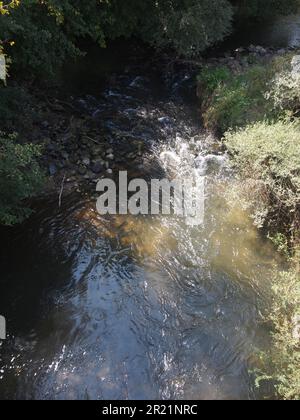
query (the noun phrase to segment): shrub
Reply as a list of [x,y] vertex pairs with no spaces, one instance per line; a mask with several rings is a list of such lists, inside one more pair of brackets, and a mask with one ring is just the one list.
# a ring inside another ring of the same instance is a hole
[[234,72],[223,67],[211,68],[204,68],[201,72],[198,78],[199,82],[199,91],[202,102],[203,117],[205,126],[210,129],[223,133],[230,129],[244,126],[257,121],[272,120],[277,119],[285,113],[283,109],[274,105],[274,95],[270,95],[270,80],[274,79],[277,73],[281,73],[290,70],[292,54],[287,54],[282,57],[276,57],[266,62],[261,60],[255,64],[241,71]]
[[295,227],[299,226],[300,218],[300,128],[296,122],[288,122],[280,121],[271,125],[267,122],[255,123],[237,131],[233,131],[225,133],[225,142],[233,158],[233,163],[238,169],[243,186],[244,194],[250,193],[251,197],[249,204],[252,208],[252,212],[258,224],[263,225],[268,221],[269,225],[275,224],[284,228],[283,221],[290,234]]
[[269,351],[261,355],[263,367],[257,379],[258,387],[263,380],[272,381],[275,385],[279,398],[286,400],[300,400],[300,275],[298,271],[294,270],[284,272],[274,273],[273,278],[273,294],[271,314],[266,319],[272,323],[272,345]]
[[[23,0],[11,5],[19,7],[5,7],[5,13],[0,15],[0,31],[3,45],[7,54],[12,56],[14,69],[39,76],[42,75],[53,76],[62,65],[66,59],[75,58],[85,52],[78,47],[80,39],[85,39],[96,42],[102,47],[106,46],[106,41],[114,38],[135,36],[158,47],[172,47],[180,54],[188,56],[198,53],[216,42],[221,40],[230,32],[233,9],[228,0],[169,0],[143,0],[129,0],[125,2],[118,0],[92,0],[85,2],[78,0]],[[11,41],[14,45],[10,46]]]
[[[255,65],[240,74],[234,74],[231,72],[230,76],[223,70],[215,70],[211,79],[208,78],[208,90],[206,98],[202,104],[204,112],[203,116],[205,126],[210,129],[214,130],[218,130],[223,133],[230,128],[242,127],[252,122],[259,121],[268,118],[270,119],[274,117],[273,107],[269,101],[265,98],[265,94],[267,87],[267,83],[270,79],[270,73],[274,73],[271,66]],[[214,74],[220,75],[224,78],[218,81],[212,94],[210,93],[214,83]],[[204,75],[200,75],[200,79],[205,78],[205,72]]]
[[84,2],[80,0],[13,0],[0,3],[0,32],[5,52],[12,56],[14,68],[20,72],[32,73],[37,76],[44,75],[53,75],[62,65],[66,59],[74,58],[84,53],[79,47],[79,41],[83,39],[95,42],[104,47],[107,41],[119,37],[126,37],[135,36],[159,48],[164,47],[171,47],[179,54],[185,56],[192,56],[197,54],[221,40],[232,31],[232,23],[234,18],[238,20],[242,16],[261,16],[267,14],[270,9],[274,12],[288,12],[290,6],[294,5],[297,0],[288,0],[283,8],[278,0],[267,0],[267,4],[254,0],[246,2],[239,0],[134,0],[91,0]]
[[30,144],[23,145],[17,144],[15,136],[6,136],[0,133],[0,224],[11,225],[23,221],[32,211],[25,205],[24,201],[34,195],[42,187],[44,179],[42,172],[38,164],[37,159],[40,154],[40,147]]
[[253,18],[264,19],[269,17],[273,17],[277,14],[286,14],[295,13],[299,5],[299,0],[262,0],[231,0],[231,2],[236,8],[236,14],[238,19],[246,19]]
[[290,71],[286,71],[280,73],[272,80],[270,90],[266,95],[266,99],[270,100],[274,103],[274,107],[280,110],[290,111],[293,114],[298,114],[300,110],[300,73],[294,73]]
[[4,15],[10,12],[9,11],[9,10],[18,6],[20,2],[20,0],[10,0],[10,1],[3,2],[5,1],[0,2],[0,14]]
[[200,88],[202,88],[204,92],[207,96],[213,94],[215,90],[219,88],[227,81],[231,78],[231,73],[229,69],[224,66],[213,68],[208,67],[204,67],[198,77],[198,83],[200,84]]
[[26,123],[26,118],[29,113],[30,115],[30,103],[32,103],[32,98],[26,90],[20,87],[8,87],[0,86],[0,126],[2,130],[10,131],[15,131],[20,128],[21,130]]
[[230,3],[226,0],[183,0],[170,2],[170,6],[166,10],[164,5],[168,2],[161,1],[156,3],[162,5],[158,10],[160,17],[157,35],[154,39],[158,46],[170,45],[176,52],[184,56],[192,56],[200,52],[222,40],[231,32],[232,26],[233,10]]

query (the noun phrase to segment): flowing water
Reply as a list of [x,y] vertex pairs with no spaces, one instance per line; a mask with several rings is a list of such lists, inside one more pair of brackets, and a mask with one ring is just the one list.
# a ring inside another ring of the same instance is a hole
[[[59,210],[56,197],[41,206],[32,219],[23,226],[3,236],[1,254],[1,285],[0,308],[7,318],[9,339],[0,344],[0,398],[42,399],[252,399],[257,397],[251,371],[256,365],[256,350],[265,344],[265,333],[260,314],[268,292],[269,270],[273,262],[273,250],[268,243],[262,240],[246,213],[237,205],[233,208],[227,207],[223,192],[230,190],[233,177],[228,167],[227,158],[216,146],[214,140],[201,129],[198,120],[178,94],[180,85],[189,78],[184,75],[168,89],[168,94],[155,95],[150,79],[127,75],[120,78],[98,98],[82,98],[80,103],[87,113],[96,117],[117,145],[117,138],[138,138],[148,144],[148,156],[143,166],[148,168],[152,177],[158,175],[186,177],[187,173],[206,178],[205,219],[203,226],[189,227],[183,219],[172,216],[113,216],[101,217],[97,214],[94,194],[73,194],[63,200],[63,206]],[[132,168],[132,172],[139,173],[142,168]]]
[[250,44],[255,45],[260,45],[265,47],[284,48],[300,48],[300,12],[286,16],[282,16],[264,21],[252,22],[246,23],[240,28],[222,44],[220,49],[222,53],[227,50],[231,50],[242,46],[247,48]]

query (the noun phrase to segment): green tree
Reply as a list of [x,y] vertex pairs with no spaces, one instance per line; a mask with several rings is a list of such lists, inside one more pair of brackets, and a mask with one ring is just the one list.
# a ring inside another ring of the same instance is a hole
[[261,0],[230,0],[236,10],[236,15],[238,19],[259,18],[263,18],[273,16],[277,14],[287,14],[295,12],[299,6],[299,0]]
[[108,40],[120,37],[130,37],[134,35],[158,48],[171,47],[180,55],[189,57],[199,53],[224,38],[231,31],[233,19],[263,16],[270,14],[291,12],[296,6],[299,0],[286,0],[283,8],[283,2],[278,0],[209,0],[91,0],[85,2],[81,0],[13,0],[0,3],[0,34],[5,51],[12,57],[14,68],[20,72],[38,75],[44,74],[53,75],[66,59],[83,54],[79,47],[79,40],[84,39],[93,40],[104,48]]
[[30,208],[23,201],[33,196],[42,187],[44,179],[42,172],[37,161],[40,154],[40,147],[31,144],[21,145],[16,142],[15,136],[6,136],[0,133],[0,224],[11,225],[23,221],[31,212]]
[[116,38],[121,36],[128,37],[135,35],[157,47],[172,47],[180,54],[188,56],[198,53],[222,38],[230,32],[232,13],[232,7],[227,0],[129,0],[125,1],[117,0],[92,0],[85,2],[78,0],[22,0],[12,3],[8,14],[8,5],[2,5],[3,14],[0,18],[0,29],[2,44],[8,54],[12,56],[14,68],[19,71],[52,75],[62,64],[66,58],[75,57],[84,53],[78,47],[78,40],[84,38],[90,39],[98,43],[101,47],[105,46],[107,40]]

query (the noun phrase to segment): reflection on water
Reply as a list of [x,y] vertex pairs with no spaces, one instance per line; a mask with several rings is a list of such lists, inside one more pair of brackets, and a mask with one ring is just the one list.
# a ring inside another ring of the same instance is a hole
[[275,22],[271,23],[264,28],[265,36],[263,41],[263,36],[261,32],[262,41],[263,45],[266,45],[282,47],[300,47],[300,14],[296,14],[292,15],[278,18]]
[[283,16],[264,22],[259,21],[253,24],[245,25],[240,29],[224,43],[222,50],[238,48],[242,46],[247,47],[250,45],[260,45],[265,47],[284,48],[292,47],[293,48],[300,46],[300,13],[287,16]]
[[[268,291],[268,273],[272,258],[272,252],[253,227],[248,216],[239,209],[228,209],[222,196],[222,187],[230,188],[230,174],[226,167],[226,157],[212,151],[211,142],[186,113],[182,105],[175,106],[174,98],[152,104],[147,95],[148,102],[143,111],[144,119],[139,122],[139,132],[151,133],[149,123],[158,127],[152,151],[163,172],[172,176],[175,160],[177,175],[185,176],[187,171],[207,178],[206,216],[204,226],[190,227],[181,218],[167,217],[99,216],[96,212],[96,200],[88,196],[71,196],[63,201],[62,209],[57,209],[57,198],[42,208],[32,220],[9,236],[9,242],[2,241],[0,309],[7,316],[10,339],[0,347],[0,398],[83,399],[140,399],[171,398],[204,399],[255,398],[250,360],[263,335],[258,308]],[[121,90],[116,106],[123,117],[121,130],[132,134],[132,123],[142,106]],[[118,120],[103,123],[114,130]],[[122,82],[127,86],[133,82],[129,78]],[[111,94],[104,101],[116,101]],[[125,114],[131,122],[126,129]],[[132,112],[128,115],[128,100]]]

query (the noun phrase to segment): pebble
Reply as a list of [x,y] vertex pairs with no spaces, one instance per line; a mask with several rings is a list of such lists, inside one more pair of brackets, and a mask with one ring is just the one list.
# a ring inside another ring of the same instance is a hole
[[86,158],[83,158],[82,162],[85,166],[89,166],[90,164],[90,158],[88,157],[84,157]]
[[62,152],[61,156],[62,156],[63,159],[68,160],[69,158],[69,154],[66,152]]
[[80,175],[86,175],[87,170],[84,166],[80,166],[78,169],[79,176]]
[[53,163],[52,162],[49,166],[49,172],[50,176],[54,176],[57,172],[57,168],[55,164]]
[[95,174],[99,174],[103,170],[103,166],[102,162],[98,161],[97,161],[93,163],[91,167],[91,171]]

